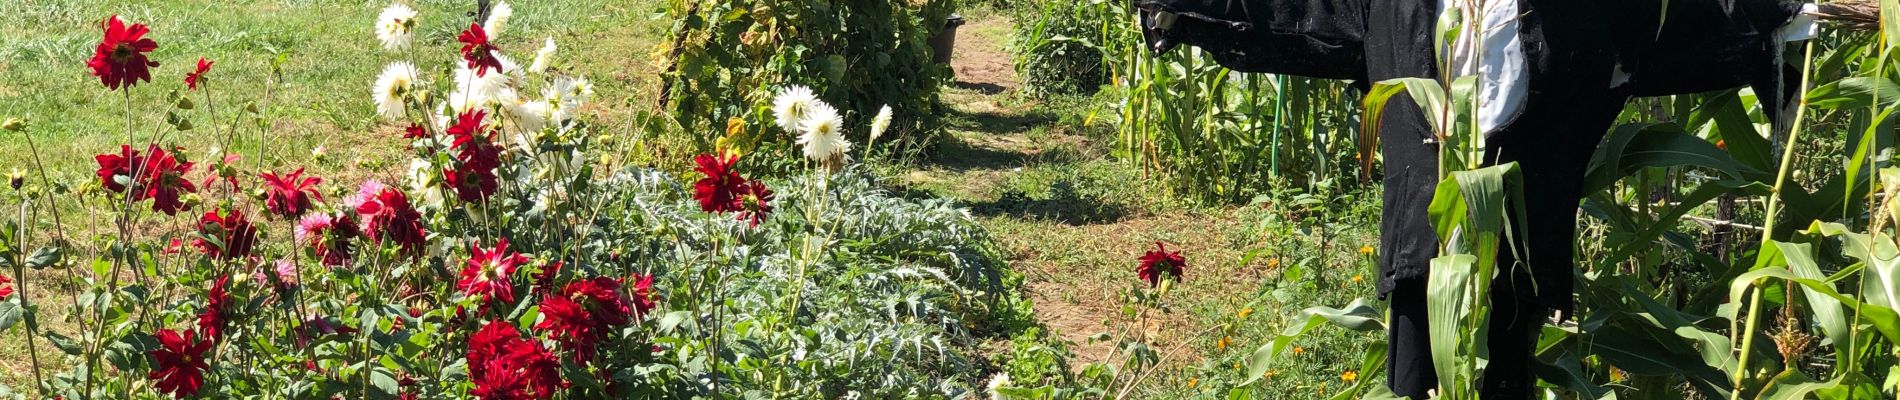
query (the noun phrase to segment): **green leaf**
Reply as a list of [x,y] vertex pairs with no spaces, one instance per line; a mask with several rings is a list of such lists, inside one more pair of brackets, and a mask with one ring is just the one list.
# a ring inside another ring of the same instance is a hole
[[58,264],[63,258],[63,248],[56,244],[41,247],[35,250],[29,257],[26,262],[27,266],[36,270],[46,268]]
[[1889,79],[1872,77],[1852,77],[1821,85],[1807,92],[1808,105],[1818,109],[1867,108],[1873,106],[1877,97],[1882,106],[1889,105],[1900,99],[1900,85]]
[[[1839,345],[1846,343],[1849,335],[1847,318],[1842,308],[1842,304],[1813,289],[1803,289],[1804,296],[1813,315],[1814,320],[1822,329],[1832,344]],[[1811,255],[1811,246],[1807,244],[1798,244],[1775,241],[1773,245],[1777,246],[1795,276],[1815,281],[1832,287],[1832,285],[1821,281],[1826,278]]]
[[1305,334],[1324,322],[1330,322],[1335,325],[1362,332],[1381,331],[1385,329],[1382,311],[1367,304],[1366,299],[1356,299],[1342,309],[1323,307],[1311,307],[1304,310],[1292,320],[1297,321],[1295,326],[1290,326],[1254,352],[1248,362],[1249,377],[1241,385],[1247,385],[1257,381],[1265,374],[1274,358],[1290,345],[1293,340]]
[[79,356],[83,354],[84,350],[80,344],[71,338],[55,332],[41,332],[54,346],[66,354],[73,356]]
[[[1848,157],[1845,173],[1845,191],[1842,202],[1852,201],[1854,192],[1862,183],[1860,177],[1870,167],[1865,163],[1871,160],[1874,152],[1891,145],[1891,139],[1881,143],[1882,133],[1892,132],[1894,127],[1890,118],[1897,108],[1889,106],[1870,122],[1868,127],[1863,131],[1850,131],[1849,143],[1852,144],[1852,154]],[[1843,208],[1850,207],[1846,203]]]
[[370,375],[370,384],[377,389],[377,391],[390,397],[394,397],[400,395],[400,387],[398,381],[390,371],[381,367],[371,368]]
[[1739,162],[1751,168],[1766,171],[1775,168],[1772,147],[1748,115],[1747,108],[1736,90],[1730,90],[1712,97],[1693,113],[1690,119],[1706,118],[1713,123],[1713,128],[1719,139],[1723,141],[1729,154]]
[[[1678,203],[1656,217],[1655,222],[1628,236],[1612,239],[1608,243],[1612,250],[1609,256],[1600,258],[1595,261],[1598,268],[1616,265],[1637,254],[1653,250],[1657,239],[1677,226],[1683,216],[1724,194],[1763,194],[1770,190],[1769,186],[1756,182],[1730,181],[1715,181],[1699,185],[1687,196],[1680,199]],[[1627,228],[1639,228],[1634,225]]]
[[[1617,400],[1615,392],[1594,383],[1582,370],[1582,363],[1577,355],[1571,349],[1575,346],[1558,345],[1539,355],[1540,358],[1549,358],[1550,363],[1538,362],[1532,365],[1538,375],[1546,381],[1592,399],[1603,400]],[[1546,333],[1556,329],[1551,327],[1545,327]]]
[[1434,129],[1439,128],[1438,119],[1446,104],[1443,91],[1435,80],[1423,78],[1398,78],[1375,83],[1363,98],[1364,108],[1359,144],[1360,157],[1363,176],[1369,177],[1378,135],[1385,110],[1394,96],[1401,92],[1408,93],[1424,114],[1428,123]]
[[1466,332],[1471,332],[1469,316],[1479,307],[1472,300],[1488,298],[1487,293],[1475,293],[1473,276],[1478,275],[1478,257],[1465,254],[1453,254],[1432,259],[1430,265],[1426,303],[1431,360],[1441,381],[1450,382],[1471,382],[1478,378],[1469,374],[1476,371],[1473,358],[1485,351],[1464,352],[1465,346],[1485,346],[1481,343]]
[[0,301],[0,333],[4,333],[24,319],[25,311],[16,301]]
[[1678,126],[1671,124],[1638,123],[1621,125],[1612,132],[1606,142],[1595,154],[1585,175],[1584,192],[1589,193],[1604,189],[1642,168],[1654,167],[1697,166],[1715,169],[1731,179],[1753,181],[1766,181],[1767,173],[1745,166],[1707,141],[1684,133]]

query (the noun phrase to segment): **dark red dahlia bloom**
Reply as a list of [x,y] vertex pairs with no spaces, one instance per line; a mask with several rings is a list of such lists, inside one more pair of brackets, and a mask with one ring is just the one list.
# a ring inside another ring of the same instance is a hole
[[584,306],[569,298],[558,296],[551,296],[544,299],[539,307],[539,312],[543,320],[534,328],[548,331],[551,337],[567,349],[577,362],[584,362],[594,357],[599,342],[604,339],[607,327],[594,325],[593,318]]
[[302,219],[294,229],[294,235],[296,240],[314,251],[324,265],[333,267],[347,264],[354,252],[355,242],[362,234],[352,214],[344,213],[335,217],[325,214],[312,214]]
[[566,285],[560,295],[545,298],[541,306],[541,313],[545,318],[536,328],[550,331],[553,338],[569,349],[578,361],[593,360],[597,354],[597,345],[608,337],[612,328],[628,324],[635,312],[629,298],[622,292],[622,285],[618,280],[602,277],[580,280]]
[[464,31],[458,36],[457,40],[464,44],[461,50],[463,58],[467,63],[467,68],[473,69],[477,77],[484,76],[487,70],[492,68],[498,71],[502,68],[499,60],[494,53],[496,48],[490,41],[482,27],[478,24],[471,24],[469,28]]
[[193,193],[198,189],[192,182],[184,178],[194,164],[188,161],[180,162],[173,152],[169,152],[155,145],[148,146],[145,156],[128,145],[122,145],[120,154],[102,154],[94,157],[99,166],[96,172],[104,188],[116,192],[125,192],[133,202],[153,199],[152,210],[174,215],[179,211],[187,209],[187,205],[180,200],[180,192]]
[[162,393],[168,393],[177,398],[183,398],[197,394],[205,382],[204,374],[209,368],[207,356],[213,345],[211,340],[200,338],[192,331],[186,330],[182,336],[176,331],[166,329],[158,331],[155,335],[162,346],[158,348],[147,353],[156,360],[155,368],[147,377],[155,381],[155,387]]
[[300,168],[295,171],[281,176],[271,172],[264,172],[259,175],[266,183],[267,210],[282,216],[292,218],[301,216],[312,207],[312,197],[319,201],[323,199],[315,187],[323,181],[320,177],[302,177],[304,169]]
[[143,37],[150,31],[144,24],[134,24],[129,27],[115,15],[101,23],[104,36],[100,43],[96,46],[95,53],[87,63],[94,76],[98,77],[103,85],[114,91],[122,87],[130,88],[141,80],[150,82],[150,68],[159,66],[159,63],[149,60],[145,54],[156,49],[157,45],[153,39]]
[[413,123],[408,127],[406,128],[404,133],[403,138],[408,139],[418,139],[427,138],[428,136],[427,132],[423,126]]
[[207,305],[204,311],[199,315],[198,324],[199,331],[203,332],[206,339],[214,342],[221,341],[224,329],[228,324],[228,312],[232,304],[228,289],[230,276],[223,276],[218,278],[208,292],[207,297]]
[[[637,315],[631,304],[631,300],[623,290],[623,282],[605,277],[595,277],[590,279],[580,280],[568,284],[563,290],[563,295],[584,306],[591,316],[594,323],[598,325],[613,326],[626,325]],[[646,309],[640,309],[637,313],[644,313]]]
[[771,203],[776,195],[760,181],[752,180],[741,185],[735,200],[738,205],[739,212],[737,218],[742,221],[747,221],[751,227],[755,227],[767,217],[775,209]]
[[187,84],[189,90],[195,90],[203,79],[204,75],[212,68],[213,62],[201,57],[198,61],[195,71],[187,74],[183,81]]
[[471,245],[471,255],[461,273],[457,287],[467,296],[480,296],[486,304],[495,301],[510,302],[515,300],[511,276],[520,266],[529,262],[528,257],[518,253],[509,252],[507,239],[502,238],[493,249],[483,249],[476,245]]
[[497,321],[489,323],[470,337],[467,352],[468,366],[472,376],[478,376],[485,371],[490,362],[501,358],[505,355],[508,345],[520,339],[519,331],[509,323]]
[[495,170],[500,167],[500,147],[492,143],[493,132],[482,125],[486,115],[486,111],[472,110],[458,115],[458,122],[447,130],[447,134],[453,138],[452,146],[456,152],[455,157],[459,162],[454,169],[444,170],[448,183],[456,192],[458,198],[467,202],[477,202],[485,199],[498,190],[498,178]]
[[193,245],[206,255],[216,259],[229,260],[252,256],[256,242],[257,229],[248,221],[240,210],[232,210],[215,210],[209,211],[201,217],[198,227],[200,237],[193,241]]
[[535,277],[534,288],[536,295],[544,295],[550,292],[554,289],[554,281],[563,267],[565,262],[560,261],[556,261],[542,267]]
[[366,235],[373,241],[380,242],[389,241],[400,245],[404,253],[413,256],[419,256],[426,239],[427,232],[421,221],[421,214],[411,205],[406,196],[398,189],[385,186],[374,180],[365,182],[357,195],[345,203],[351,206],[364,221]]
[[739,158],[735,156],[717,156],[709,154],[701,154],[695,157],[696,170],[706,176],[694,183],[694,196],[699,202],[703,211],[710,213],[719,213],[740,211],[738,199],[746,180],[731,169]]
[[536,341],[521,337],[515,327],[505,322],[490,322],[470,338],[467,355],[470,377],[477,387],[470,393],[480,399],[546,399],[565,386],[559,376],[560,362]]
[[1162,242],[1156,242],[1157,250],[1147,251],[1143,256],[1139,258],[1140,264],[1137,271],[1140,279],[1151,284],[1151,287],[1159,285],[1162,275],[1167,274],[1177,281],[1181,279],[1185,266],[1185,258],[1178,252],[1168,252]]
[[654,275],[635,275],[637,278],[633,287],[633,302],[636,318],[640,318],[647,314],[657,306],[652,290]]
[[13,282],[12,279],[4,275],[0,275],[0,301],[3,301],[7,299],[14,293],[15,289],[7,284]]
[[448,185],[454,189],[457,198],[466,202],[479,202],[487,198],[498,190],[498,176],[492,171],[485,171],[473,168],[467,163],[461,164],[461,168],[443,170]]

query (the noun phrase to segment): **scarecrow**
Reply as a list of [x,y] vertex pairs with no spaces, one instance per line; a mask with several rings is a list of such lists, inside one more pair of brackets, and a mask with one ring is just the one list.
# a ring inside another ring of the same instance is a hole
[[[1476,126],[1485,137],[1487,163],[1518,163],[1523,177],[1523,238],[1500,252],[1490,300],[1493,308],[1488,335],[1489,363],[1480,385],[1484,399],[1529,399],[1537,381],[1531,374],[1535,341],[1546,319],[1566,320],[1573,310],[1573,245],[1584,172],[1596,148],[1629,98],[1693,93],[1752,86],[1771,119],[1782,121],[1799,76],[1780,56],[1788,43],[1812,38],[1818,18],[1867,21],[1867,6],[1827,6],[1780,0],[1461,0],[1419,1],[1391,0],[1136,0],[1148,48],[1158,54],[1184,44],[1198,47],[1230,70],[1352,80],[1360,90],[1387,79],[1475,76],[1480,80]],[[1426,216],[1437,183],[1437,142],[1420,109],[1408,96],[1394,96],[1380,122],[1378,148],[1385,162],[1378,291],[1388,302],[1388,386],[1401,397],[1424,398],[1437,381],[1430,358],[1425,299],[1429,260],[1439,255],[1439,241]],[[1466,32],[1448,48],[1434,49],[1440,15],[1479,19],[1480,33]]]

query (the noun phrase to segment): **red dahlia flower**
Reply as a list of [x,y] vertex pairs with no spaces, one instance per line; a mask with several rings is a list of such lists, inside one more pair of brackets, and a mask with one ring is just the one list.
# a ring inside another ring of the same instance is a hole
[[121,87],[130,88],[140,80],[150,82],[149,68],[159,66],[159,63],[149,60],[145,54],[157,49],[156,41],[143,37],[150,31],[144,24],[134,24],[128,27],[115,14],[101,24],[105,36],[96,47],[94,56],[86,63],[94,76],[99,78],[102,84],[114,91]]
[[1139,258],[1140,264],[1137,271],[1140,279],[1151,284],[1151,287],[1159,285],[1162,274],[1167,274],[1177,281],[1181,279],[1185,266],[1185,258],[1178,252],[1168,252],[1162,242],[1156,242],[1157,250],[1147,251],[1143,256]]
[[280,176],[271,172],[265,172],[258,175],[266,182],[267,209],[271,212],[286,217],[294,218],[302,215],[311,208],[313,197],[320,201],[322,198],[315,187],[322,182],[322,178],[312,177],[302,177],[304,169],[300,168],[293,172]]
[[455,189],[458,198],[467,202],[478,202],[495,193],[498,187],[498,180],[495,170],[500,167],[500,148],[492,143],[492,132],[483,126],[483,121],[486,116],[486,111],[472,110],[461,114],[457,117],[458,122],[447,130],[447,134],[453,137],[452,147],[456,150],[456,157],[459,162],[454,169],[444,170],[449,186]]
[[4,275],[0,275],[0,302],[8,299],[16,290],[12,287],[6,285],[14,281],[12,279]]
[[214,62],[201,57],[198,61],[197,66],[195,71],[187,74],[183,81],[187,84],[189,90],[195,90],[203,79],[204,74],[210,70]]
[[294,229],[294,236],[297,241],[311,248],[322,261],[325,266],[344,266],[352,256],[354,246],[353,241],[362,234],[354,219],[348,213],[335,218],[326,214],[311,214],[302,219]]
[[511,302],[515,300],[511,276],[519,266],[529,262],[528,257],[518,253],[509,252],[507,239],[500,239],[493,249],[483,249],[476,245],[471,245],[471,255],[460,275],[461,279],[456,286],[467,296],[480,296],[485,303],[494,301]]
[[148,352],[156,361],[154,370],[147,377],[155,381],[155,387],[162,393],[168,393],[177,398],[183,398],[197,394],[205,382],[204,374],[209,368],[207,356],[213,345],[213,341],[197,337],[193,331],[186,330],[182,336],[177,332],[169,329],[159,330],[155,335],[161,344],[160,348]]
[[654,275],[635,275],[637,278],[633,287],[633,304],[635,312],[635,318],[640,318],[648,313],[657,306],[652,291]]
[[549,331],[552,338],[568,349],[577,363],[593,359],[599,342],[604,339],[607,327],[594,325],[592,318],[584,306],[569,298],[557,296],[551,296],[544,299],[540,305],[539,312],[543,319],[535,328]]
[[695,170],[706,176],[694,183],[694,196],[699,202],[703,211],[710,213],[719,213],[739,211],[738,195],[747,181],[732,170],[732,168],[739,158],[735,156],[717,156],[709,154],[700,154],[694,158],[698,166]]
[[595,359],[598,343],[606,339],[612,328],[628,324],[634,312],[627,296],[621,291],[622,285],[619,281],[602,276],[569,283],[559,296],[546,297],[541,305],[541,313],[545,318],[536,328],[550,331],[554,339],[565,345],[578,361]]
[[233,209],[228,211],[216,210],[209,211],[201,217],[198,226],[200,237],[194,240],[193,245],[206,255],[217,259],[230,260],[252,255],[256,242],[257,229],[245,217],[241,211]]
[[737,207],[740,211],[736,218],[742,221],[748,221],[750,227],[755,227],[769,215],[775,209],[770,203],[774,200],[775,194],[760,181],[752,180],[741,185],[736,199]]
[[422,225],[420,213],[411,205],[406,196],[396,188],[387,187],[377,181],[371,180],[365,182],[359,190],[358,194],[346,200],[345,204],[355,209],[358,215],[365,219],[364,231],[371,240],[378,242],[391,241],[401,246],[403,253],[419,257],[426,238],[427,231]]
[[153,199],[152,210],[172,215],[179,211],[187,209],[187,205],[180,200],[180,192],[191,193],[197,190],[196,186],[184,177],[194,164],[188,161],[181,163],[173,153],[151,144],[143,156],[128,145],[121,145],[121,154],[102,154],[94,157],[99,166],[96,175],[100,178],[102,186],[111,191],[128,193],[129,200],[134,202]]
[[502,68],[499,60],[494,53],[496,48],[489,40],[481,25],[472,23],[469,28],[464,31],[458,36],[457,40],[464,44],[461,50],[463,58],[467,63],[467,68],[473,69],[477,77],[484,76],[487,70],[492,68],[498,71]]
[[515,327],[505,322],[490,322],[470,338],[467,359],[471,379],[477,387],[470,393],[480,399],[547,399],[564,386],[559,375],[560,362],[536,341],[521,337]]
[[402,137],[406,139],[418,139],[427,138],[428,136],[427,132],[423,126],[413,123],[408,127],[406,128],[403,136]]
[[543,266],[535,277],[534,290],[537,295],[544,295],[552,291],[555,279],[564,265],[563,261],[555,261],[547,265]]
[[205,339],[215,342],[221,341],[224,329],[228,324],[227,311],[232,305],[228,289],[230,276],[220,276],[207,293],[207,305],[205,309],[199,316],[198,325],[199,331],[203,332]]

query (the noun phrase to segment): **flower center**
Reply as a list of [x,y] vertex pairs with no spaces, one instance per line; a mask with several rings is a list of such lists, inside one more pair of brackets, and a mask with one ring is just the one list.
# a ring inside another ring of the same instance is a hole
[[115,61],[122,62],[126,62],[138,52],[129,44],[122,43],[114,47],[112,53],[112,57]]
[[494,261],[490,261],[484,265],[482,273],[482,279],[485,281],[494,281],[500,274],[500,269],[501,267],[499,263]]

